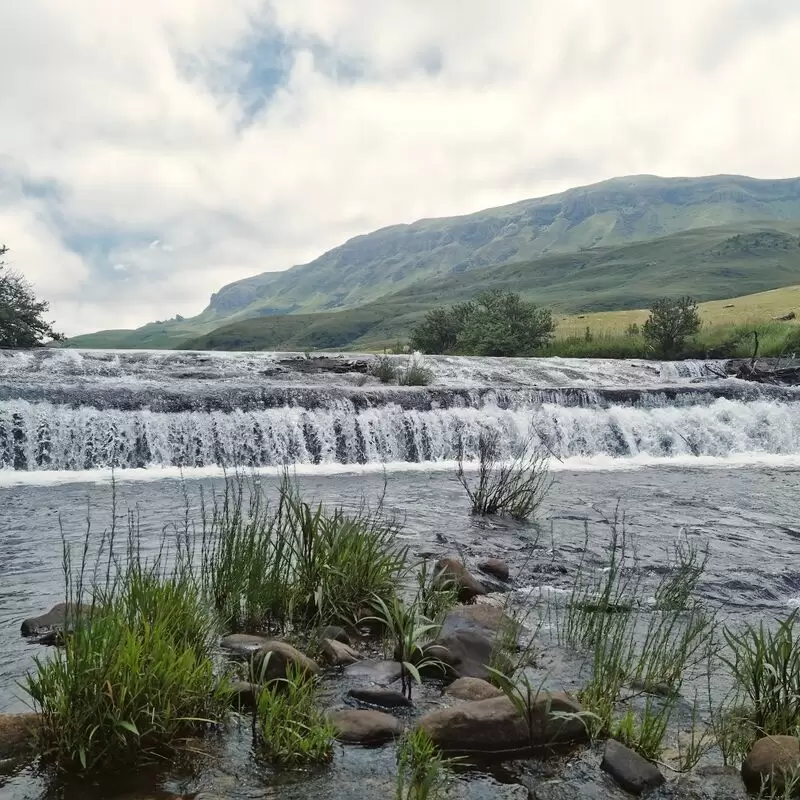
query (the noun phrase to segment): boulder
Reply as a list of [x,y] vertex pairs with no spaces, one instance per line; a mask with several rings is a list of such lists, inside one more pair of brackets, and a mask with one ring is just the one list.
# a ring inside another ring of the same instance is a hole
[[250,657],[263,647],[272,641],[269,637],[245,634],[233,634],[224,637],[220,642],[220,646],[234,655],[246,658]]
[[338,626],[327,626],[320,632],[320,640],[323,641],[327,639],[343,643],[343,644],[352,645],[351,639],[347,632],[342,628]]
[[775,735],[761,738],[756,742],[742,765],[741,772],[746,787],[752,792],[760,792],[764,783],[770,792],[780,794],[784,791],[785,778],[800,767],[800,740],[792,736]]
[[561,692],[548,693],[540,692],[533,699],[526,719],[509,699],[503,696],[477,701],[463,703],[427,714],[419,723],[419,728],[426,732],[437,746],[446,752],[458,754],[480,754],[514,758],[540,748],[583,742],[588,738],[586,728],[580,718],[557,718],[552,712],[576,713],[581,711],[580,705],[572,698]]
[[455,587],[458,592],[460,602],[469,602],[476,597],[487,594],[486,590],[482,585],[466,568],[458,559],[451,557],[439,559],[436,565],[434,575],[434,583],[440,587]]
[[329,666],[346,666],[361,660],[358,652],[348,645],[337,640],[329,639],[324,639],[321,643],[321,649],[326,662]]
[[503,692],[498,688],[487,681],[477,678],[467,677],[463,677],[456,680],[446,688],[445,694],[460,700],[467,701],[477,701],[502,696]]
[[478,569],[483,572],[496,578],[501,581],[506,582],[509,580],[510,571],[508,563],[502,559],[494,558],[487,558],[478,563]]
[[272,640],[259,649],[253,657],[253,678],[255,682],[266,681],[281,679],[286,677],[290,667],[296,667],[302,675],[310,676],[319,673],[319,667],[315,662],[287,643],[279,640]]
[[237,681],[231,684],[232,695],[231,696],[231,703],[234,708],[241,709],[255,709],[257,702],[257,696],[258,686],[252,683],[244,681]]
[[352,689],[347,694],[356,701],[370,705],[388,708],[413,707],[412,701],[399,692],[387,688],[377,687],[375,688],[366,688]]
[[659,786],[664,783],[665,778],[656,766],[639,754],[614,739],[609,739],[606,743],[600,768],[611,775],[622,788],[631,793],[638,796]]
[[23,756],[32,751],[34,737],[39,724],[39,716],[34,713],[24,713],[20,714],[0,714],[0,760],[12,759]]
[[382,712],[371,710],[350,710],[332,711],[328,717],[336,732],[336,737],[339,741],[347,743],[369,745],[379,745],[390,741],[402,735],[404,729],[402,724],[397,718]]
[[69,604],[65,603],[58,603],[47,612],[39,616],[25,619],[21,625],[21,633],[23,637],[39,638],[42,643],[49,644],[55,644],[61,640],[61,634],[67,624],[67,618],[76,615],[87,614],[90,610],[88,606],[76,605],[73,612]]
[[395,661],[384,661],[364,660],[345,667],[344,673],[346,677],[383,686],[387,686],[400,679],[402,672],[402,665]]

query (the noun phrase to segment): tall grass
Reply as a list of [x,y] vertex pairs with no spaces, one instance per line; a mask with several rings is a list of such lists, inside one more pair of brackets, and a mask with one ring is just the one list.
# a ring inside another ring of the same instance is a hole
[[479,460],[477,484],[468,474],[465,468],[463,443],[459,450],[457,477],[469,497],[472,513],[479,516],[506,515],[521,521],[528,520],[534,515],[549,490],[552,480],[548,469],[549,455],[535,444],[534,435],[529,435],[519,447],[510,462],[505,463],[501,461],[499,432],[493,430],[480,432],[478,443],[478,456]]
[[445,758],[427,734],[422,729],[416,729],[404,735],[397,752],[397,762],[398,770],[395,793],[395,800],[438,800],[444,796],[450,783],[449,770],[461,759],[455,758]]
[[216,674],[213,656],[217,635],[215,620],[208,612],[190,569],[184,562],[171,566],[166,548],[148,562],[141,555],[137,529],[130,528],[126,548],[117,547],[114,530],[102,543],[91,584],[88,568],[89,539],[87,535],[80,564],[73,570],[69,546],[64,547],[64,567],[67,603],[74,608],[83,603],[85,611],[72,619],[63,646],[51,659],[37,659],[24,685],[41,717],[39,744],[43,757],[63,769],[80,771],[137,760],[143,755],[170,752],[181,737],[222,719],[229,701],[228,679]]
[[410,355],[404,368],[397,371],[397,376],[399,385],[406,386],[427,386],[432,382],[434,377],[433,372],[426,363],[422,354],[418,352],[415,352]]
[[291,623],[350,623],[367,612],[375,596],[388,599],[394,596],[398,579],[405,569],[407,548],[398,546],[397,527],[378,512],[362,509],[350,515],[337,508],[330,512],[320,505],[313,507],[304,501],[288,479],[283,480],[276,505],[270,507],[258,483],[245,488],[239,478],[227,481],[224,497],[204,524],[203,539],[202,584],[229,631],[284,631]]

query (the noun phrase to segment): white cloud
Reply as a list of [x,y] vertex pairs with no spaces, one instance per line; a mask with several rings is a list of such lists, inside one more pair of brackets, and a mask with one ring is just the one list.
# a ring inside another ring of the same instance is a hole
[[[222,284],[261,271],[299,264],[355,234],[424,216],[460,213],[627,173],[693,174],[733,172],[765,176],[800,175],[800,109],[794,101],[799,62],[800,6],[793,0],[680,0],[658,6],[638,0],[535,2],[528,0],[274,0],[168,0],[106,0],[30,0],[0,4],[0,153],[0,240],[11,246],[13,263],[49,298],[58,324],[69,333],[198,312]],[[270,58],[288,70],[277,87],[257,84]],[[253,116],[247,112],[259,91],[266,99]]]

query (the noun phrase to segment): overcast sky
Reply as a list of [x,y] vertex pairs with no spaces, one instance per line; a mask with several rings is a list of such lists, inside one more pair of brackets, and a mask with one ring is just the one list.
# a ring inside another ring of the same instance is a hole
[[462,213],[624,174],[694,175],[727,172],[774,178],[800,175],[800,1],[794,0],[309,0],[4,0],[0,5],[0,238],[11,249],[7,261],[27,276],[51,303],[57,326],[69,334],[198,313],[214,290],[238,278],[303,263],[358,233],[426,216]]

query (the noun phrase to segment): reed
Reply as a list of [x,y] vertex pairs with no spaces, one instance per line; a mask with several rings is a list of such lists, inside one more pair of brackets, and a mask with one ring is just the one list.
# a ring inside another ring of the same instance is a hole
[[461,759],[444,757],[427,734],[422,729],[415,729],[404,736],[400,743],[397,753],[397,777],[395,793],[395,800],[438,800],[444,796],[450,783],[449,770],[458,763]]

